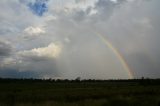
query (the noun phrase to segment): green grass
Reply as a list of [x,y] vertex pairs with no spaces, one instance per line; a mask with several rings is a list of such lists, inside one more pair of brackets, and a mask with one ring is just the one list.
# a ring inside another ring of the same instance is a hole
[[63,82],[39,82],[15,81],[11,81],[9,82],[0,82],[0,106],[159,106],[160,104],[160,85],[158,84],[140,84],[137,82],[120,82],[122,81],[116,82]]

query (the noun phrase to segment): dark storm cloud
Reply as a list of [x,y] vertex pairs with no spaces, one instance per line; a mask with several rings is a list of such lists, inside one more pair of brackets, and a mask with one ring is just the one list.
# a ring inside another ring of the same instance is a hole
[[117,2],[114,2],[110,0],[98,0],[95,4],[94,10],[95,9],[98,11],[97,14],[99,17],[100,18],[104,20],[108,19],[112,14],[113,13],[115,8],[119,8],[117,7],[121,5],[125,2],[127,1],[125,0],[117,0]]
[[144,76],[145,77],[159,78],[160,73],[159,69],[160,70],[159,62],[156,61],[151,57],[145,53],[132,53],[134,54],[130,54],[128,58],[127,58],[130,64],[129,64],[132,69],[134,70],[134,74],[135,76],[140,78],[140,77]]
[[40,72],[39,74],[37,70],[37,72],[29,71],[20,72],[16,70],[10,69],[0,69],[0,78],[40,78],[41,77]]
[[11,44],[3,39],[0,39],[0,56],[9,56],[10,55],[12,51],[12,47]]
[[76,21],[82,21],[86,18],[87,14],[86,12],[82,10],[78,10],[73,17],[75,20]]

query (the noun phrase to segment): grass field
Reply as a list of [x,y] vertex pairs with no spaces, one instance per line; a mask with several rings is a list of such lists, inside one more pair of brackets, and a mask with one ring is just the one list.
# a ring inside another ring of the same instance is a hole
[[5,79],[1,79],[0,82],[0,106],[160,106],[160,85],[159,80],[128,80],[96,81],[53,81],[49,80],[45,81],[39,80],[21,80]]

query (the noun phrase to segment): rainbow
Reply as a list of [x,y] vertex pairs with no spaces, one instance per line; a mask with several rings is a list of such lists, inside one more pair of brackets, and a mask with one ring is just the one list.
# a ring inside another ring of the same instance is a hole
[[96,36],[101,39],[104,44],[111,49],[111,50],[116,56],[120,61],[122,65],[128,74],[129,78],[132,79],[134,78],[134,76],[133,72],[129,67],[125,60],[119,51],[113,46],[111,42],[102,35],[100,33],[96,32],[95,31]]

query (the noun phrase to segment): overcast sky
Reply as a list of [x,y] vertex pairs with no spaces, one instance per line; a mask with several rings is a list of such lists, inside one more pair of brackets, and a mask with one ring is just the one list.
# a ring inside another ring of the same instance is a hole
[[[86,78],[106,79],[123,78],[131,78],[128,71],[124,66],[123,61],[129,67],[132,72],[132,77],[137,78],[143,77],[156,78],[160,77],[160,11],[159,13],[160,0],[0,0],[0,77],[19,78],[66,78],[73,79],[77,77]],[[111,48],[96,34],[98,33],[105,40],[111,44]],[[120,59],[118,55],[122,56]],[[117,54],[113,51],[116,50]]]

